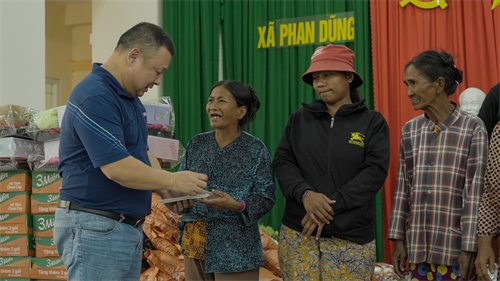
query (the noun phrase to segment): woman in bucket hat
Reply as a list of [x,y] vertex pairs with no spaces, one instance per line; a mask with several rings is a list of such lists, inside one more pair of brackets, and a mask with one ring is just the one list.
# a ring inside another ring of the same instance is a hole
[[312,56],[310,67],[302,77],[304,82],[313,86],[320,98],[316,100],[291,114],[275,154],[273,168],[286,202],[280,235],[279,252],[280,266],[284,280],[371,280],[376,256],[375,250],[374,217],[375,208],[373,198],[381,188],[386,178],[389,162],[390,147],[388,126],[383,116],[378,112],[368,109],[356,90],[364,82],[353,66],[354,52],[345,46],[331,44],[326,46],[318,47]]

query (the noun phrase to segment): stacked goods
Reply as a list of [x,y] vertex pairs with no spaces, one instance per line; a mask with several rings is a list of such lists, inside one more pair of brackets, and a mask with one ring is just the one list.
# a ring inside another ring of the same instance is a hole
[[62,184],[62,180],[56,172],[33,172],[32,185],[31,208],[31,213],[33,216],[33,232],[35,240],[36,250],[35,254],[36,258],[49,259],[58,259],[59,257],[53,239],[53,229],[55,217],[55,214],[59,200],[59,190]]
[[[276,242],[265,232],[260,228],[261,242],[263,247],[264,263],[264,268],[260,268],[259,272],[260,276],[260,280],[282,280],[281,270],[279,266],[278,251],[278,246]],[[268,276],[267,279],[261,278],[264,276]],[[274,277],[268,274],[271,273]]]
[[32,217],[30,211],[31,207],[30,203],[32,184],[31,171],[23,170],[14,170],[12,171],[0,171],[0,278],[12,278],[16,279],[25,278],[30,278],[30,272],[31,258],[34,254],[33,231],[33,226]]
[[26,130],[28,125],[29,120],[31,115],[36,112],[32,109],[17,105],[13,105],[9,104],[9,105],[0,106],[0,137],[16,137],[27,138]]
[[146,110],[147,117],[148,131],[148,135],[159,137],[168,138],[174,139],[175,135],[175,115],[173,105],[171,99],[167,96],[162,97],[144,102],[143,104]]
[[36,141],[43,143],[43,149],[35,150],[33,154],[30,157],[28,161],[32,170],[38,172],[53,172],[57,171],[57,167],[59,160],[59,148],[60,126],[66,107],[67,106],[61,106],[54,108],[34,114],[27,130],[28,135]]
[[179,142],[180,141],[174,139],[175,133],[175,116],[173,106],[170,97],[167,96],[152,100],[143,103],[145,107],[147,116],[148,136],[148,146],[159,162],[162,168],[170,169],[175,167],[180,163],[185,152],[185,150]]
[[16,105],[5,105],[0,107],[0,171],[7,171],[20,169],[29,170],[27,159],[30,154],[41,145],[29,139],[29,137],[26,132],[29,125],[28,121],[36,112],[32,109]]
[[184,258],[180,252],[180,248],[177,240],[179,233],[177,227],[177,221],[181,216],[172,212],[163,204],[157,204],[161,198],[158,194],[153,193],[152,205],[151,210],[151,215],[147,216],[143,228],[145,234],[155,249],[148,249],[144,255],[150,267],[141,274],[141,281],[164,280],[176,280],[180,281],[185,280],[184,265]]

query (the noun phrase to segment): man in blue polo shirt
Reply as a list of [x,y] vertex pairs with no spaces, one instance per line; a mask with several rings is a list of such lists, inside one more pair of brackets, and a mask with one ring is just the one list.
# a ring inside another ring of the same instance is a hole
[[[62,178],[59,207],[55,214],[54,237],[58,252],[68,271],[68,280],[139,280],[142,250],[142,223],[151,210],[151,190],[155,190],[164,198],[186,195],[195,195],[201,192],[206,185],[207,175],[190,172],[170,173],[161,169],[157,160],[147,147],[147,124],[146,110],[138,98],[155,85],[159,85],[163,74],[168,68],[175,51],[175,47],[170,37],[162,28],[150,23],[139,23],[121,36],[114,52],[104,64],[95,63],[91,73],[80,82],[71,93],[61,128],[59,173]],[[194,201],[184,201],[170,206],[173,211],[180,211],[192,205]]]

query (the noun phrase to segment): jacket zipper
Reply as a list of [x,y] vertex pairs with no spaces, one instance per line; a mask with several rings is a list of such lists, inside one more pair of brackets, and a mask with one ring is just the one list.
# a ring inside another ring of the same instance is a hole
[[333,128],[334,122],[334,117],[331,118],[330,128]]

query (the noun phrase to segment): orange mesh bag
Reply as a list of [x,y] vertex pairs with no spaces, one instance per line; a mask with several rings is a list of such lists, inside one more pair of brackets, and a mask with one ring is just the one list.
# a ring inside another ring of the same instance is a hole
[[273,240],[267,233],[260,229],[259,228],[260,233],[262,246],[263,250],[276,249],[278,249],[278,247],[277,243],[273,241]]
[[259,281],[283,281],[283,279],[278,277],[272,273],[272,272],[267,269],[263,267],[259,268]]
[[164,273],[160,271],[159,270],[157,267],[151,267],[142,273],[140,277],[140,281],[168,281],[172,280],[171,276],[168,276]]
[[264,254],[264,267],[270,271],[275,275],[281,278],[282,278],[281,271],[280,271],[278,255],[278,251],[277,249],[274,249],[270,250],[265,250],[263,254]]

